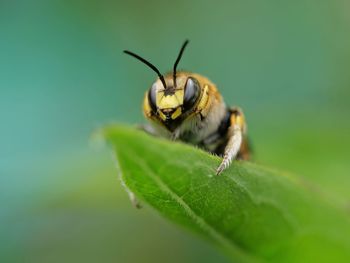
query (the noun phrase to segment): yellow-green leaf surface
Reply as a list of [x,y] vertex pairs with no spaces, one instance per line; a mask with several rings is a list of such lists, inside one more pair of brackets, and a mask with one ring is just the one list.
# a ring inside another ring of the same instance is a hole
[[116,156],[119,173],[127,187],[144,203],[148,203],[166,217],[193,230],[214,243],[228,254],[234,262],[350,262],[350,217],[347,213],[313,187],[297,177],[278,172],[247,162],[235,162],[219,176],[215,176],[215,170],[221,159],[204,152],[191,146],[153,137],[133,128],[115,125],[104,128],[102,134],[107,142],[112,146]]

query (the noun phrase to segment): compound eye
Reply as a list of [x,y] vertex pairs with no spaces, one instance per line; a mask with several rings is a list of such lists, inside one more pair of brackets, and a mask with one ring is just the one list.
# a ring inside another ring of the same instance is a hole
[[184,104],[183,102],[184,109],[185,111],[191,109],[193,109],[192,108],[198,99],[200,94],[200,87],[199,83],[196,79],[189,77],[187,80],[185,87],[184,98]]
[[156,98],[156,86],[154,83],[150,89],[148,93],[148,101],[151,108],[153,112],[156,112],[157,111]]

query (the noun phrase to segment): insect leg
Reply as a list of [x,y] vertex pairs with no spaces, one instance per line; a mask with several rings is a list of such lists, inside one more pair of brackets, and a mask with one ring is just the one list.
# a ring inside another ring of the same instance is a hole
[[230,126],[228,130],[228,139],[224,152],[223,159],[216,171],[216,174],[219,175],[222,171],[226,169],[237,156],[240,151],[243,139],[243,135],[245,131],[245,126],[243,114],[240,109],[236,108],[231,111],[232,113],[230,119]]
[[156,136],[158,135],[154,128],[149,124],[139,124],[138,126],[137,124],[137,129],[141,130],[151,135]]

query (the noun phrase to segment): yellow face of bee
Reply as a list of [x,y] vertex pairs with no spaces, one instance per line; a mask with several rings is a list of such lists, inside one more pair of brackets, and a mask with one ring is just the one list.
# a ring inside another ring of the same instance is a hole
[[154,106],[159,109],[160,118],[164,121],[168,119],[174,120],[182,114],[182,107],[184,99],[184,91],[186,83],[186,78],[180,78],[177,84],[178,84],[177,88],[172,88],[174,87],[172,79],[168,79],[167,87],[171,87],[166,89],[165,90],[160,81],[157,81],[152,87],[150,91],[151,93],[150,95],[152,99],[148,102],[155,104]]
[[209,81],[203,82],[204,78],[196,74],[192,74],[185,72],[178,72],[176,79],[176,88],[174,88],[173,78],[171,74],[165,76],[166,88],[165,88],[159,79],[156,81],[145,95],[144,104],[144,113],[146,117],[161,124],[171,131],[183,122],[187,118],[191,115],[199,112],[207,105],[208,99],[208,95]]

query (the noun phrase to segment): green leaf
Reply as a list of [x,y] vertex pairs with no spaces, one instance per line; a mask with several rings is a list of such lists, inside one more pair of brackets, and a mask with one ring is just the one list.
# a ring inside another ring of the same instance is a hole
[[231,167],[218,176],[215,175],[215,170],[221,159],[191,146],[153,137],[133,128],[115,125],[104,128],[101,133],[106,141],[112,146],[117,158],[118,168],[123,182],[143,202],[148,203],[166,217],[197,232],[220,247],[231,257],[234,262],[350,262],[350,217],[348,213],[324,195],[318,192],[316,188],[297,177],[262,167],[253,163],[234,161]]

